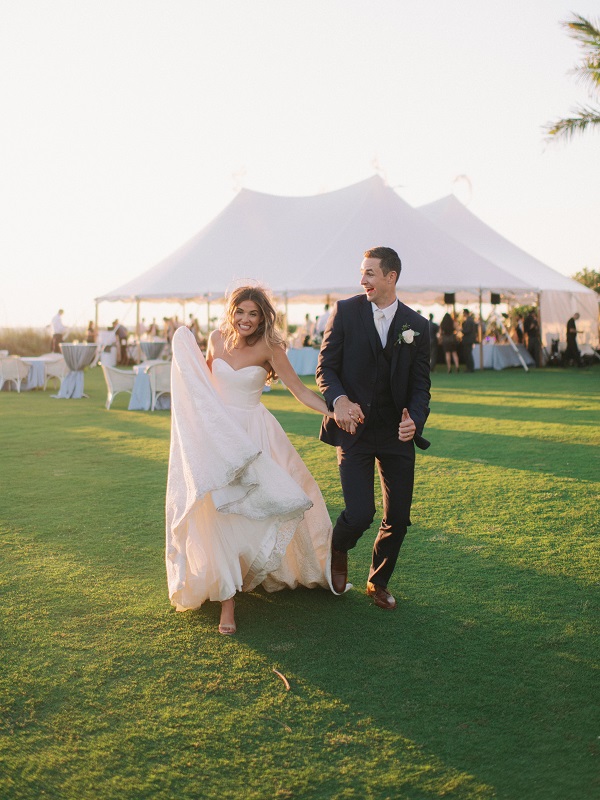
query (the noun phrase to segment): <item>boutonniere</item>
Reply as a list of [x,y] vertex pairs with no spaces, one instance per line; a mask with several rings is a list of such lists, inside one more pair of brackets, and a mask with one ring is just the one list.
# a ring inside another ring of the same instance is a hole
[[411,329],[408,324],[404,324],[400,333],[397,340],[396,344],[414,344],[414,337],[420,335],[420,333]]

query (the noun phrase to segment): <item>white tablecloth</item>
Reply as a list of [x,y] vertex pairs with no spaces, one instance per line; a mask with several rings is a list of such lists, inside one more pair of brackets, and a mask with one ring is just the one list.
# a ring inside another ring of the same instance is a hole
[[[148,362],[134,366],[133,370],[136,375],[130,400],[128,410],[150,410],[152,397],[150,382],[146,369],[152,364],[159,363],[163,364],[168,363],[160,360],[153,360]],[[155,409],[170,409],[171,405],[171,401],[170,394],[164,394],[157,398]]]
[[[523,367],[516,353],[510,345],[492,344],[483,344],[483,363],[484,369],[488,369],[501,370],[510,367]],[[528,367],[534,365],[534,361],[524,345],[517,345],[518,350]],[[480,357],[479,353],[480,345],[476,344],[473,348],[473,357],[475,369],[479,369],[480,361]]]
[[140,341],[140,346],[146,360],[154,360],[159,359],[166,344],[166,340],[162,341]]
[[62,343],[60,347],[68,367],[71,370],[63,380],[58,395],[52,395],[58,399],[78,399],[84,396],[84,378],[83,369],[92,362],[95,356],[97,348],[96,344],[80,344]]
[[302,348],[290,348],[287,352],[288,357],[293,368],[298,375],[314,375],[316,370],[319,352],[319,350],[311,347],[304,347]]
[[31,366],[28,376],[21,385],[21,391],[25,391],[44,387],[45,383],[45,366],[46,360],[42,357],[23,357],[21,360]]

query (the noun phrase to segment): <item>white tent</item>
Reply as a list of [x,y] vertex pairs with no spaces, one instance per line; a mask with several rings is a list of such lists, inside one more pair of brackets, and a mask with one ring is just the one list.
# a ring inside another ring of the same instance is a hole
[[481,298],[482,291],[512,295],[528,290],[528,284],[448,235],[405,202],[376,175],[363,181],[336,191],[308,197],[281,197],[243,189],[213,221],[174,253],[146,272],[113,291],[95,299],[97,303],[103,301],[195,301],[220,298],[232,283],[244,278],[257,280],[267,285],[279,297],[300,301],[323,302],[359,292],[359,267],[364,250],[379,245],[391,246],[399,252],[403,265],[398,287],[400,295],[417,295],[411,302],[436,302],[444,292],[455,292],[460,302]]
[[552,339],[566,340],[566,322],[576,311],[581,315],[576,326],[581,332],[578,340],[580,344],[598,345],[598,295],[592,290],[550,268],[513,244],[484,223],[452,195],[417,209],[443,231],[472,250],[528,284],[530,291],[539,295],[539,303],[543,345],[549,349]]

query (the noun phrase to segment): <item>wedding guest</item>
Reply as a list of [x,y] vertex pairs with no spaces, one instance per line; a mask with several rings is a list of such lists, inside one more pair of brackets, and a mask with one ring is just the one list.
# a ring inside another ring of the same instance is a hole
[[202,337],[201,333],[200,326],[196,318],[191,313],[189,316],[189,322],[187,326],[194,336],[194,337],[199,345]]
[[89,321],[86,333],[86,343],[95,344],[97,340],[97,331],[95,325],[93,321]]
[[429,313],[429,320],[430,344],[430,370],[433,372],[437,363],[438,355],[438,337],[440,326],[435,322],[433,313]]
[[540,366],[541,342],[541,335],[539,323],[536,311],[533,308],[526,317],[524,321],[524,331],[527,336],[527,348],[534,361],[536,366]]
[[515,328],[517,339],[517,344],[523,344],[525,336],[524,335],[524,319],[522,314],[519,314],[516,319]]
[[444,353],[448,374],[450,374],[452,369],[453,362],[457,373],[459,372],[459,362],[457,350],[457,339],[454,319],[447,311],[440,324],[440,330],[441,342]]
[[120,323],[118,319],[113,321],[112,328],[115,334],[118,350],[118,363],[124,366],[128,364],[127,345],[128,332],[126,327]]
[[463,320],[461,328],[462,336],[462,353],[466,366],[467,372],[474,372],[475,369],[472,350],[477,338],[477,333],[476,324],[473,316],[466,307],[463,311]]
[[63,324],[62,317],[64,313],[64,309],[59,309],[58,313],[52,318],[50,325],[52,339],[51,346],[51,352],[56,353],[61,353],[60,346],[68,330],[66,326]]
[[577,343],[577,336],[578,332],[576,326],[576,321],[580,318],[580,314],[577,311],[568,321],[566,327],[566,338],[567,346],[565,352],[565,359],[569,365],[574,364],[580,367],[582,366],[581,355]]
[[330,307],[328,303],[324,307],[324,312],[317,317],[315,324],[315,333],[320,336],[322,336],[325,330],[328,320],[330,316]]

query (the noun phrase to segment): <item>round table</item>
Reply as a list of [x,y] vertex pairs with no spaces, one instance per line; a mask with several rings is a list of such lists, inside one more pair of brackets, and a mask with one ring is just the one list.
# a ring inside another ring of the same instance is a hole
[[161,341],[140,341],[140,347],[144,355],[146,360],[154,360],[159,359],[166,344],[166,339]]
[[84,396],[84,376],[83,372],[84,368],[92,362],[95,356],[97,348],[97,344],[87,344],[61,343],[60,347],[66,363],[71,371],[66,376],[63,380],[58,394],[53,396],[58,399],[78,399]]
[[[147,369],[154,364],[169,364],[169,362],[158,360],[153,360],[142,363],[133,367],[133,371],[136,375],[128,408],[130,410],[143,410],[147,411],[151,409],[152,395],[150,380]],[[171,405],[171,401],[170,394],[164,394],[157,398],[155,409],[170,409]]]

